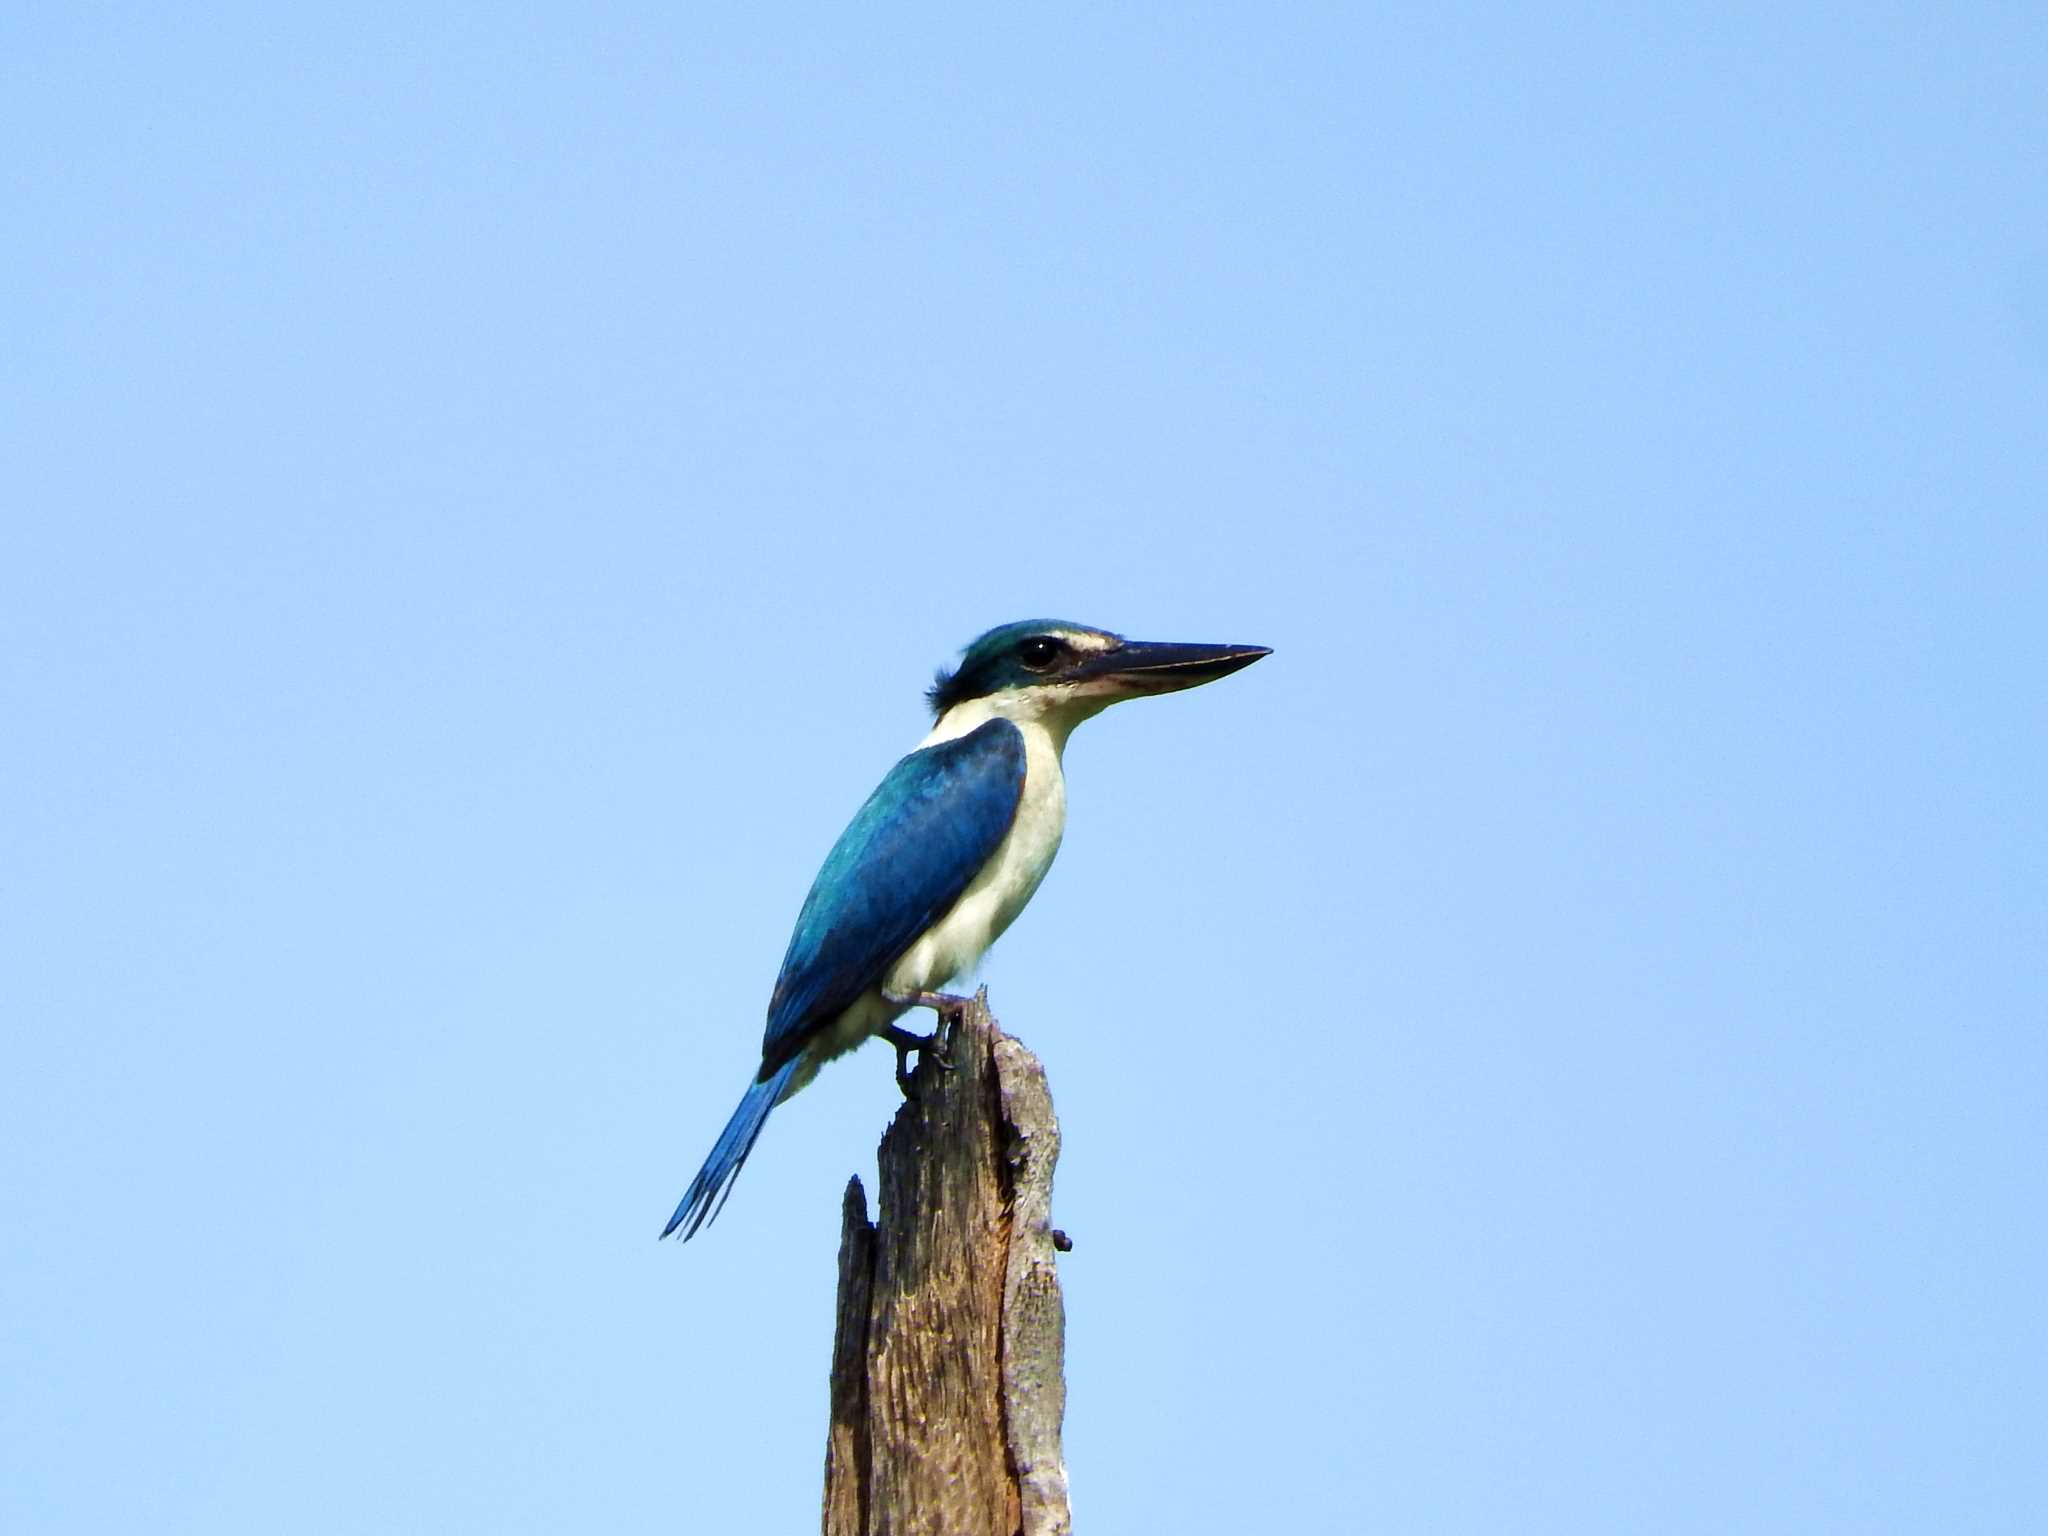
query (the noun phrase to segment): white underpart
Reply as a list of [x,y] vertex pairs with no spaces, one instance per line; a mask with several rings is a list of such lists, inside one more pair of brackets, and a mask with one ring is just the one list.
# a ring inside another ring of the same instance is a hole
[[1114,696],[1056,687],[1009,690],[951,708],[919,745],[919,749],[957,738],[998,716],[1010,719],[1023,735],[1026,751],[1025,782],[1013,820],[1005,837],[956,902],[891,967],[880,986],[865,993],[809,1045],[785,1098],[808,1083],[819,1067],[895,1022],[907,1009],[884,999],[937,990],[972,968],[1029,902],[1053,862],[1063,835],[1067,807],[1061,755],[1072,727],[1112,702]]

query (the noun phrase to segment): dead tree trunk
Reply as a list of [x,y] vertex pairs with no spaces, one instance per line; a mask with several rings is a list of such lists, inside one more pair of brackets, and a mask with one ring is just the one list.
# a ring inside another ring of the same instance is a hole
[[844,1204],[823,1527],[826,1536],[1062,1536],[1071,1530],[1061,1443],[1064,1315],[1054,1256],[1066,1240],[1048,1226],[1052,1175],[1060,1141],[1043,1070],[1034,1056],[995,1024],[982,991],[966,1010],[951,1048],[952,1070],[925,1061],[879,1150],[879,1217],[871,1225],[860,1180],[850,1181]]

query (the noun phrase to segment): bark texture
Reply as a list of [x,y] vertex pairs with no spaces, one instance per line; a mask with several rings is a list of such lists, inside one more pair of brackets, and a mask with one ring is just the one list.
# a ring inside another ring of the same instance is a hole
[[1035,1057],[996,1026],[983,991],[966,1008],[952,1045],[950,1071],[926,1060],[879,1151],[879,1213],[871,1225],[860,1180],[850,1181],[843,1209],[823,1528],[827,1536],[1060,1536],[1071,1531],[1062,1451],[1064,1314],[1055,1261],[1057,1237],[1048,1225],[1058,1131],[1043,1071]]

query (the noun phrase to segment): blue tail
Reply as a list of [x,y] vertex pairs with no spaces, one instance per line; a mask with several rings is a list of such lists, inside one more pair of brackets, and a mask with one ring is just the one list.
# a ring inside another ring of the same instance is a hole
[[752,1083],[661,1234],[664,1239],[681,1228],[685,1242],[722,1209],[721,1189],[729,1196],[729,1186],[746,1160],[767,1119],[799,1065],[799,1059],[793,1059],[766,1080]]

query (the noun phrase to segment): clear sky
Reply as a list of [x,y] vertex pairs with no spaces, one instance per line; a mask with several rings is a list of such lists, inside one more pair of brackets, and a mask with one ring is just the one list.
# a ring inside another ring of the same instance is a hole
[[2048,11],[2021,6],[1473,7],[1275,8],[87,7],[13,8],[0,36],[0,1527],[10,1532],[798,1531],[817,1518],[839,1197],[898,1103],[886,1050],[856,1054],[777,1114],[721,1221],[685,1249],[654,1237],[751,1074],[772,975],[817,860],[882,771],[920,736],[929,672],[992,623],[1055,614],[1148,638],[1263,642],[1275,655],[1211,689],[1113,710],[1074,738],[1068,844],[1038,900],[983,968],[999,1016],[1044,1057],[1063,1122],[1072,1483],[1084,1532],[2037,1532],[2048,1527],[2048,723]]

